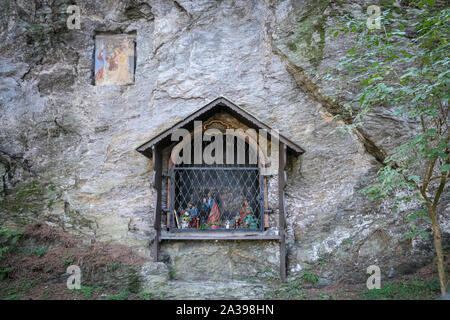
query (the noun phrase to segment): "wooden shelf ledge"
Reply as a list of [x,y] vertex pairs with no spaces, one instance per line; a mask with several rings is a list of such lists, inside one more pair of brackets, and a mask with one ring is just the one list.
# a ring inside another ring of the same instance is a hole
[[238,240],[275,240],[279,241],[281,236],[277,235],[225,235],[227,236],[221,235],[214,235],[208,234],[210,235],[173,235],[165,234],[160,236],[160,240],[195,240],[208,241],[223,240],[227,241]]

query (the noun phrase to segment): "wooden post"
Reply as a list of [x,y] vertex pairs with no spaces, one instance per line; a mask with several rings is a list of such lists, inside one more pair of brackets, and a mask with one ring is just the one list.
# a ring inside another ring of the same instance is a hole
[[153,245],[153,251],[154,261],[157,262],[158,260],[159,248],[160,244],[161,228],[162,194],[162,149],[158,146],[153,147],[153,166],[155,177],[154,186],[156,190],[156,199],[154,215],[154,221],[155,237]]
[[[268,184],[267,177],[263,177],[263,181],[264,189],[263,187],[264,197],[264,210],[266,210],[269,208],[268,205]],[[270,226],[269,218],[268,214],[264,213],[264,228],[269,228]]]
[[167,199],[166,206],[167,210],[166,217],[166,228],[167,232],[170,228],[171,226],[171,215],[172,217],[171,210],[171,191],[172,193],[171,186],[171,181],[172,177],[171,172],[172,174],[171,168],[172,166],[170,158],[169,159],[168,166],[168,170],[167,189]]
[[281,282],[286,282],[286,256],[285,233],[286,222],[285,219],[285,207],[284,192],[284,188],[286,184],[285,177],[286,151],[286,146],[284,143],[280,143],[279,154],[278,180],[279,206],[279,222],[280,244],[280,276]]

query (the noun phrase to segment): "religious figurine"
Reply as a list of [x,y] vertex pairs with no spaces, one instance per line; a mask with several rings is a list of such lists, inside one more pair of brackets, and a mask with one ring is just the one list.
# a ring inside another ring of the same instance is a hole
[[235,224],[234,225],[235,229],[238,229],[240,224],[240,218],[239,214],[237,214],[234,220]]
[[212,208],[210,208],[206,197],[203,197],[202,200],[201,211],[208,211]]
[[193,202],[189,202],[188,204],[188,208],[186,210],[190,217],[189,223],[189,227],[194,228],[196,228],[197,221],[198,215],[198,211],[196,207],[194,206]]
[[255,230],[259,228],[258,227],[259,223],[257,218],[252,214],[248,214],[244,219],[244,221],[243,221],[246,228]]
[[189,220],[185,220],[183,219],[181,223],[181,229],[184,229],[188,228],[189,224]]
[[218,220],[219,220],[221,215],[219,209],[218,205],[217,205],[216,201],[213,200],[211,192],[208,193],[208,198],[207,202],[208,206],[211,206],[211,210],[208,217],[207,224],[211,225],[213,224],[217,224]]
[[215,201],[213,200],[212,193],[210,192],[208,192],[208,197],[207,199],[203,198],[206,200],[205,205],[207,210],[210,211],[213,207],[213,205]]
[[181,210],[181,228],[184,229],[189,227],[189,223],[191,219],[190,215],[187,208],[187,210]]
[[200,224],[202,225],[206,224],[206,221],[209,214],[211,210],[212,206],[212,204],[210,208],[207,197],[203,197],[202,199],[202,203],[201,203],[199,215],[200,219]]
[[249,200],[245,199],[242,205],[241,209],[239,213],[240,217],[240,225],[244,225],[244,221],[245,217],[251,214],[253,214],[253,211],[251,207],[249,206],[248,201]]
[[195,220],[195,228],[198,230],[200,227],[200,217],[196,217]]

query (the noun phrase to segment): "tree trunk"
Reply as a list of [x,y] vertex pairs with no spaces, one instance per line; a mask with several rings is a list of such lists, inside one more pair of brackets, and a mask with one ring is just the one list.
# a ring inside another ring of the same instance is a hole
[[438,272],[440,284],[441,291],[441,295],[444,296],[447,291],[447,284],[444,266],[444,258],[442,248],[441,233],[436,214],[436,210],[433,208],[430,212],[430,217],[432,221],[432,226],[434,237],[434,246],[436,251]]

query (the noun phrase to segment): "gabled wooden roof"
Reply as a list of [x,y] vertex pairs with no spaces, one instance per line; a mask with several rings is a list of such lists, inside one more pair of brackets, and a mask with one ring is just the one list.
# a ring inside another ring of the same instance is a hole
[[[268,131],[269,136],[272,128],[262,122],[248,112],[226,98],[221,96],[208,103],[201,108],[195,111],[185,118],[143,144],[136,149],[139,152],[150,158],[152,157],[152,148],[159,144],[167,144],[171,143],[171,135],[176,129],[184,128],[190,131],[193,131],[193,122],[196,120],[200,120],[205,121],[214,114],[218,112],[227,112],[249,127],[256,129],[264,129]],[[289,151],[296,155],[298,155],[304,152],[302,148],[284,136],[279,133],[279,140],[284,143]]]

